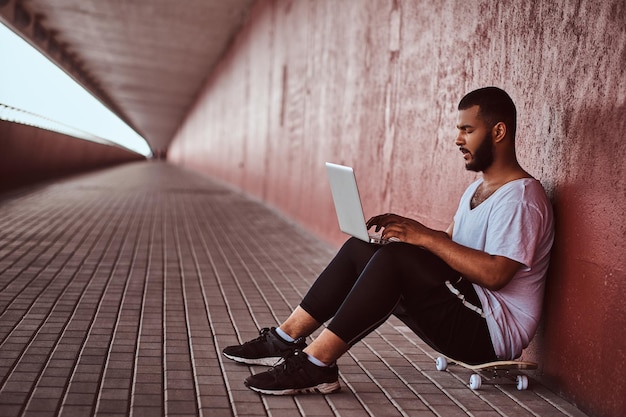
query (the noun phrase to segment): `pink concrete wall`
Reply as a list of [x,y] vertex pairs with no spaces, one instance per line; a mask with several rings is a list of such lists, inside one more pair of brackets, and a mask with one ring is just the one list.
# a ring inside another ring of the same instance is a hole
[[118,147],[105,145],[78,139],[57,133],[25,125],[0,120],[0,192],[67,175],[132,161],[145,160],[142,156]]
[[623,0],[521,2],[480,0],[418,1],[366,0],[270,1],[260,0],[248,24],[207,83],[169,150],[170,161],[213,175],[259,197],[334,245],[345,239],[338,232],[324,170],[326,160],[355,166],[367,215],[390,211],[417,218],[429,225],[443,229],[450,222],[461,192],[475,177],[464,170],[462,156],[454,147],[457,102],[465,92],[486,85],[498,85],[509,91],[519,108],[519,152],[521,161],[545,186],[556,208],[557,235],[546,300],[546,315],[542,331],[526,355],[541,360],[543,379],[587,411],[599,416],[626,416],[626,303],[625,219],[626,195],[625,163],[626,155],[626,6]]

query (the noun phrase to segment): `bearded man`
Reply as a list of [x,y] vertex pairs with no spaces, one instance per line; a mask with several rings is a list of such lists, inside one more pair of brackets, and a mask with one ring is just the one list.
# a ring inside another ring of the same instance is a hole
[[[241,345],[226,347],[222,353],[228,358],[246,364],[274,365],[270,370],[246,378],[245,385],[251,389],[264,394],[285,395],[312,392],[325,394],[340,390],[336,360],[356,343],[394,314],[433,348],[445,355],[467,363],[479,363],[517,358],[534,336],[540,318],[545,280],[554,233],[552,208],[541,184],[519,165],[515,152],[516,108],[507,92],[495,87],[486,87],[468,93],[459,103],[456,144],[461,152],[467,169],[483,174],[464,191],[453,220],[445,232],[431,229],[417,221],[394,214],[377,215],[366,224],[393,242],[385,245],[371,244],[352,238],[347,241],[311,287],[300,304],[281,325],[261,330],[259,337]],[[328,326],[308,346],[304,339],[329,320]]]

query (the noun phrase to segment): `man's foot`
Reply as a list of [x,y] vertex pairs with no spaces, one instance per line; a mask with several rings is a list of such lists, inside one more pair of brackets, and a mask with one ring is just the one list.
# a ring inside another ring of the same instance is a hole
[[252,365],[274,366],[282,361],[284,357],[290,355],[297,349],[303,349],[307,346],[304,338],[301,337],[292,342],[288,342],[282,339],[276,332],[275,328],[262,328],[259,333],[260,336],[241,345],[230,346],[223,349],[224,356],[237,362]]
[[247,378],[244,382],[246,386],[252,390],[263,394],[280,395],[290,395],[308,393],[312,393],[329,394],[340,390],[340,384],[338,378],[338,368],[335,363],[331,366],[325,367],[318,366],[310,362],[306,354],[300,350],[296,350],[291,356],[287,357],[283,363],[272,368],[268,371],[253,375]]

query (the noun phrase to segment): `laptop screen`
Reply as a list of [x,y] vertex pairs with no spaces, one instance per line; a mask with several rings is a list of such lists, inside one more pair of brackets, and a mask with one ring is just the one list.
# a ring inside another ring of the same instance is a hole
[[365,221],[353,168],[326,162],[326,167],[340,230],[345,233],[367,242],[370,241]]

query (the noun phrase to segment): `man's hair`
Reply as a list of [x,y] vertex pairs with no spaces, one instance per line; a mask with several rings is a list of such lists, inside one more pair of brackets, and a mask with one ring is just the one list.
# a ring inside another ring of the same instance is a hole
[[458,110],[465,110],[475,105],[480,107],[479,115],[487,124],[491,128],[500,122],[504,122],[511,137],[514,141],[516,132],[516,119],[517,117],[515,104],[509,95],[503,90],[497,87],[485,87],[470,92],[463,97],[459,103]]

